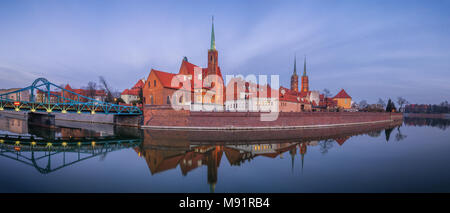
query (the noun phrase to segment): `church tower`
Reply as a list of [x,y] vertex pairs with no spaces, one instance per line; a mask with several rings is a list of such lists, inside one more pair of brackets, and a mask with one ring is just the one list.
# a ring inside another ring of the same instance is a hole
[[308,76],[306,74],[306,57],[305,55],[304,64],[304,70],[303,74],[301,78],[301,92],[308,92],[309,90],[309,83]]
[[208,70],[207,74],[218,74],[218,53],[216,49],[215,43],[214,26],[214,17],[212,17],[212,24],[211,39],[211,43],[210,48],[208,51]]
[[294,59],[294,69],[293,73],[291,77],[291,90],[297,92],[298,92],[298,76],[296,72],[296,56]]

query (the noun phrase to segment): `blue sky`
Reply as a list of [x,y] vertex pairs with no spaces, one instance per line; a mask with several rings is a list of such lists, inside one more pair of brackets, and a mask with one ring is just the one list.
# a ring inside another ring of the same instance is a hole
[[210,40],[211,15],[215,17],[216,46],[219,52],[219,63],[223,74],[280,74],[281,85],[288,86],[293,68],[293,59],[296,52],[300,73],[303,67],[303,56],[307,55],[307,70],[312,90],[322,90],[327,87],[334,95],[343,87],[357,101],[364,99],[374,103],[380,98],[403,96],[411,103],[439,103],[450,98],[450,1],[211,1],[36,1],[0,1],[0,88],[29,86],[36,77],[44,77],[58,84],[69,83],[75,87],[85,86],[90,80],[98,82],[98,76],[103,75],[118,91],[130,87],[140,78],[146,78],[151,68],[176,73],[185,55],[191,63],[205,67]]

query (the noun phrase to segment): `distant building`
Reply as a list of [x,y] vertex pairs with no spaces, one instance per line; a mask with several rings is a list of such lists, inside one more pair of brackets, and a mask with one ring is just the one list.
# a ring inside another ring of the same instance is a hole
[[142,93],[142,88],[143,88],[145,83],[145,79],[141,79],[130,89],[126,89],[121,93],[121,97],[123,101],[127,104],[131,104],[133,102],[140,101],[140,93]]
[[244,81],[242,78],[234,78],[229,81],[226,87],[227,88],[225,106],[225,110],[230,111],[261,111],[265,112],[274,111],[273,108],[278,103],[277,99],[271,96],[272,89],[267,85],[261,85],[251,82]]
[[[90,98],[99,101],[105,101],[106,97],[106,92],[103,90],[96,90],[78,89],[74,89],[68,84],[63,88],[66,90],[56,91],[47,91],[37,90],[36,92],[35,101],[37,102],[54,103],[61,102],[66,102],[66,103],[74,101],[83,102],[91,102],[87,98]],[[85,98],[77,96],[76,94],[87,97]]]
[[[24,90],[26,91],[22,91],[19,93],[15,93],[9,94],[7,98],[12,100],[21,101],[29,101],[30,97],[30,93],[29,90]],[[12,88],[10,89],[0,89],[0,94],[4,94],[8,93],[22,89],[23,88]]]
[[309,91],[303,92],[298,92],[282,87],[280,87],[279,102],[279,111],[282,112],[297,112],[308,111],[312,111],[312,105],[310,101],[309,95]]
[[[61,95],[61,92],[53,91],[47,92],[39,90],[37,90],[35,98],[35,102],[48,103],[57,103],[59,99],[58,96]],[[68,102],[68,100],[65,101]]]
[[349,109],[351,108],[352,98],[348,95],[344,89],[342,89],[337,95],[332,98],[333,100],[337,101],[337,107],[345,109]]
[[[72,89],[68,83],[65,88],[65,89],[81,95],[86,97],[94,99],[98,101],[105,101],[107,96],[105,91],[103,90],[97,90],[79,89]],[[75,94],[70,93],[66,92],[60,92],[66,96],[64,97],[69,97],[70,99],[75,100],[77,99]],[[85,102],[89,102],[87,99],[83,98],[79,101]]]

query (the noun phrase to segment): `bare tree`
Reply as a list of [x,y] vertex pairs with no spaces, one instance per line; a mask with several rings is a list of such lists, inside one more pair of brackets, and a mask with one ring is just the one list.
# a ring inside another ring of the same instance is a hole
[[323,88],[323,91],[325,103],[327,109],[328,111],[328,98],[331,97],[331,94],[329,89],[325,88],[324,90]]
[[359,102],[359,107],[360,109],[364,109],[368,107],[368,104],[366,100],[363,100]]
[[329,151],[333,146],[334,141],[331,139],[325,139],[327,140],[319,141],[320,152],[323,154],[324,154],[328,153],[328,149]]
[[400,126],[398,126],[397,131],[398,129],[398,133],[396,135],[396,141],[400,141],[406,138],[408,136],[403,134],[402,134],[400,130]]
[[331,94],[329,89],[325,88],[324,90],[323,88],[323,93],[325,98],[331,97],[333,95]]
[[399,110],[401,113],[403,106],[404,105],[408,103],[406,99],[400,96],[397,98],[397,102],[399,106]]
[[94,82],[90,81],[87,86],[86,89],[87,94],[86,95],[91,98],[95,98],[97,89],[97,84]]
[[386,105],[386,103],[383,99],[379,98],[377,103],[380,107],[381,106],[382,109],[385,109]]
[[106,89],[106,100],[104,101],[108,102],[112,102],[114,101],[114,97],[112,93],[111,89],[108,85],[104,77],[102,76],[100,76],[99,79],[100,79],[100,83],[101,83],[104,89],[105,91]]

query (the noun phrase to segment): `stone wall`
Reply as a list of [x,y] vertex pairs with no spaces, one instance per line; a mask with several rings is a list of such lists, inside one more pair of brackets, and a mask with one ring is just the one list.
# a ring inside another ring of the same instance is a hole
[[168,127],[211,128],[231,129],[260,128],[284,128],[315,127],[341,125],[348,125],[378,122],[386,122],[394,120],[401,120],[403,117],[401,113],[364,112],[280,112],[277,120],[273,121],[260,121],[260,117],[261,113],[257,112],[193,112],[184,110],[176,111],[167,106],[147,106],[144,106],[144,122],[143,127],[160,127],[164,128]]

